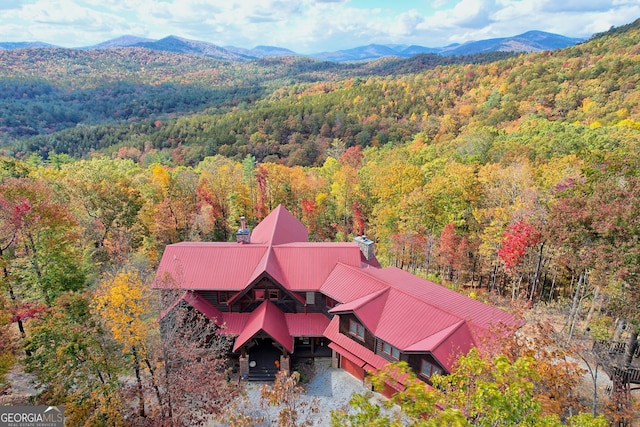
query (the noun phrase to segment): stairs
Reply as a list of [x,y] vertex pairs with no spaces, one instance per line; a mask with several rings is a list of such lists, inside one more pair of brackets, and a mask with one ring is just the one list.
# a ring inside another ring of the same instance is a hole
[[274,368],[261,368],[257,367],[249,369],[249,374],[247,380],[250,381],[260,381],[271,382],[275,380],[276,374],[278,370]]

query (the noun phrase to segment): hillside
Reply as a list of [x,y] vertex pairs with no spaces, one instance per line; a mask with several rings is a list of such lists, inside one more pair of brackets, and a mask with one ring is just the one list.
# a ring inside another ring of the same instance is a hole
[[435,56],[426,57],[420,56],[405,60],[382,60],[361,64],[339,64],[300,57],[265,58],[252,61],[234,62],[216,60],[202,55],[185,55],[140,48],[125,47],[93,50],[89,51],[66,49],[31,49],[0,52],[0,145],[6,145],[14,140],[37,135],[45,135],[81,124],[87,125],[105,123],[112,125],[122,121],[157,120],[201,112],[211,108],[224,110],[239,105],[246,106],[281,87],[324,81],[338,81],[347,77],[412,73],[444,64],[490,61],[501,56],[495,54],[450,58]]
[[[46,55],[56,55],[57,51],[44,51],[41,59],[34,62],[34,68],[62,81],[61,85],[90,87],[91,82],[115,78],[113,66],[124,81],[112,84],[119,97],[107,96],[94,101],[91,88],[81,94],[92,102],[87,111],[115,102],[124,113],[120,117],[106,107],[97,120],[127,118],[129,123],[120,126],[114,121],[94,127],[73,128],[46,136],[19,140],[11,152],[22,156],[34,151],[44,155],[50,151],[81,156],[91,151],[130,146],[140,150],[180,150],[182,158],[192,162],[219,153],[239,160],[249,153],[260,161],[267,160],[293,165],[315,165],[323,161],[327,150],[336,138],[346,145],[374,146],[409,141],[418,131],[434,142],[464,138],[482,128],[519,133],[523,123],[542,120],[554,125],[576,123],[588,126],[614,125],[622,120],[637,120],[638,75],[637,68],[638,23],[621,30],[603,34],[583,44],[552,52],[533,53],[489,63],[441,66],[443,57],[426,54],[407,60],[385,59],[365,64],[343,65],[319,62],[305,58],[267,58],[232,66],[204,58],[176,56],[130,49],[82,54],[71,52],[54,67]],[[41,81],[32,89],[32,99],[45,99],[55,88]],[[8,104],[21,105],[26,112],[31,106],[30,101],[9,96]],[[165,113],[194,112],[185,118],[172,119]],[[176,103],[170,110],[162,107],[163,96]],[[124,83],[128,80],[150,82],[149,86]],[[23,63],[1,71],[15,70],[29,62],[22,58]],[[123,107],[133,105],[140,110],[127,111]],[[227,106],[218,113],[210,107]],[[160,117],[162,126],[152,124]],[[51,133],[45,129],[32,133]],[[31,93],[22,89],[13,93]],[[209,108],[204,115],[197,112]]]

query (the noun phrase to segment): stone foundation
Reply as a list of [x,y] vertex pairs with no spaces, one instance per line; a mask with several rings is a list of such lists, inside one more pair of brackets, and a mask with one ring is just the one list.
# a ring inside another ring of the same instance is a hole
[[249,361],[248,357],[242,357],[242,355],[239,359],[239,374],[241,379],[247,379],[249,374]]
[[280,355],[280,369],[281,371],[285,371],[287,376],[290,375],[291,369],[290,371],[290,366],[291,360],[289,356]]

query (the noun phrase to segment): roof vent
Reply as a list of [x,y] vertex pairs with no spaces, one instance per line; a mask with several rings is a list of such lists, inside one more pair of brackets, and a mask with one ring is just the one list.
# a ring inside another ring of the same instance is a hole
[[357,236],[354,240],[358,245],[366,260],[371,260],[374,256],[374,242],[366,237],[366,234],[361,236]]
[[240,229],[236,232],[236,238],[238,243],[250,243],[250,229],[246,227],[246,223],[245,218],[244,216],[241,216],[241,225]]

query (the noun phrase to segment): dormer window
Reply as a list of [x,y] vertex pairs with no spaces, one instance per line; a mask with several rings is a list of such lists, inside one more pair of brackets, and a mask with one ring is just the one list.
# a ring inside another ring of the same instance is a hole
[[441,375],[443,372],[441,368],[430,362],[425,359],[422,359],[421,368],[420,374],[424,377],[428,379],[433,375],[436,374]]
[[382,347],[382,352],[391,358],[397,360],[399,360],[400,356],[400,352],[399,349],[385,342],[383,342]]
[[265,299],[265,290],[263,289],[254,289],[254,299],[257,301],[261,301]]
[[349,322],[349,333],[353,336],[359,339],[364,341],[364,329],[363,325],[355,321],[350,319]]

